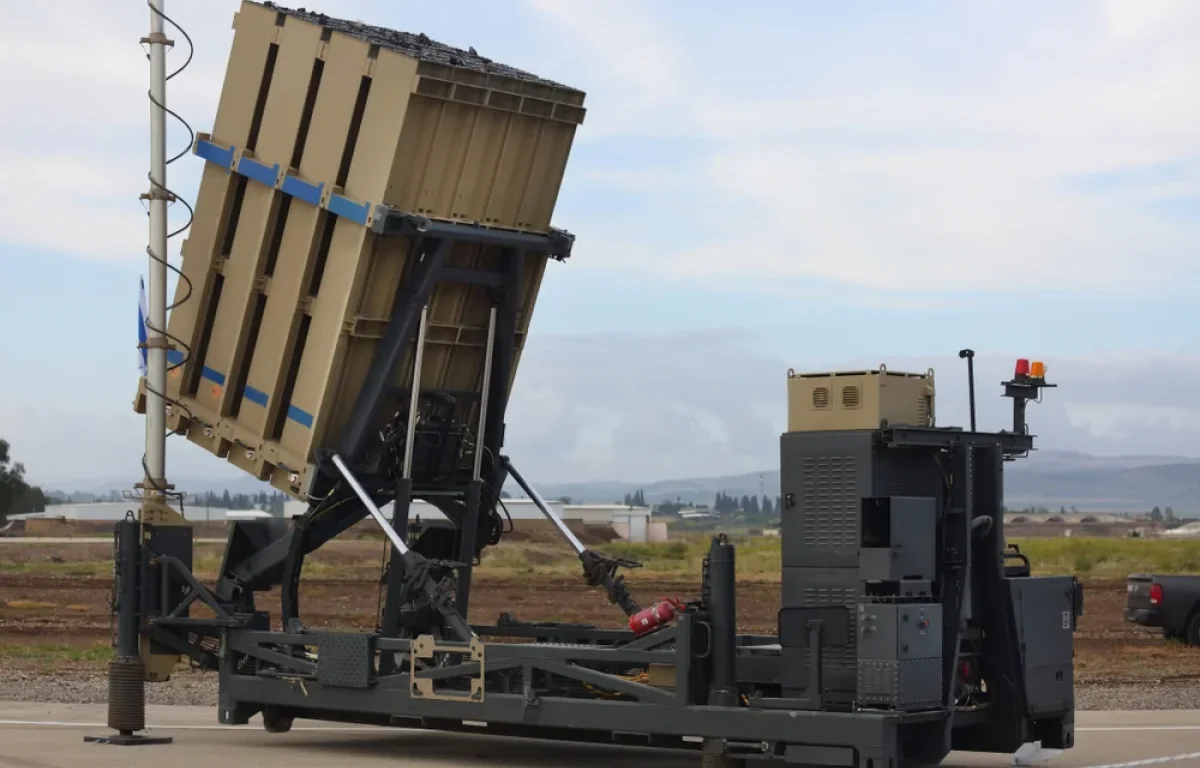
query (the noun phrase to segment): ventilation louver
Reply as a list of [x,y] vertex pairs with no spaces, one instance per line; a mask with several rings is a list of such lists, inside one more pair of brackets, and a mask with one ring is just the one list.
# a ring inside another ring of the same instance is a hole
[[829,406],[829,389],[826,387],[818,387],[813,389],[812,396],[814,409],[827,409]]

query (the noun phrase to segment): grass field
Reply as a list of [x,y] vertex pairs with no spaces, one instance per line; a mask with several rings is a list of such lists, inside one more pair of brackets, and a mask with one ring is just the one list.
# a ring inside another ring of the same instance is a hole
[[[1030,560],[1034,575],[1077,575],[1082,577],[1121,578],[1133,572],[1177,573],[1200,573],[1200,540],[1074,537],[1011,539]],[[538,539],[529,541],[506,541],[485,551],[478,573],[500,576],[563,576],[579,572],[579,562],[563,541]],[[640,574],[658,577],[676,577],[699,573],[711,539],[705,534],[690,534],[667,543],[647,544],[613,541],[595,546],[601,552],[641,562]],[[70,547],[72,557],[46,556],[38,544],[35,557],[23,557],[16,549],[0,550],[0,573],[35,574],[101,578],[111,576],[111,546],[101,542]],[[384,540],[363,539],[319,550],[306,560],[304,576],[326,579],[362,579],[378,573],[384,556]],[[780,538],[731,535],[736,546],[739,578],[773,581],[779,580]],[[193,567],[202,578],[214,578],[221,560],[223,544],[197,543]]]
[[[1131,572],[1200,573],[1200,541],[1077,537],[1012,539],[1031,560],[1035,575],[1078,575],[1085,584],[1085,613],[1075,639],[1077,681],[1110,683],[1200,679],[1200,650],[1164,641],[1160,634],[1126,623],[1123,613],[1126,599],[1124,579]],[[98,670],[111,654],[112,540],[99,539],[63,545],[28,540],[0,545],[0,668],[34,670],[57,674],[65,669]],[[472,620],[493,621],[504,611],[524,620],[583,622],[616,627],[624,620],[600,591],[588,587],[580,577],[580,563],[556,532],[524,532],[486,550],[477,574],[471,609]],[[364,538],[331,542],[306,558],[302,596],[302,618],[312,627],[370,628],[376,625],[381,597],[379,579],[386,542]],[[598,540],[586,542],[602,552],[642,562],[643,568],[626,573],[635,598],[643,603],[668,595],[695,598],[710,539],[706,534],[690,534],[668,543],[650,545]],[[780,595],[780,539],[730,535],[737,546],[739,627],[748,632],[776,632]],[[197,542],[194,555],[197,576],[212,583],[225,545],[216,542]],[[263,596],[264,609],[276,611],[278,596]]]
[[[1070,538],[1034,538],[1009,540],[1030,558],[1034,575],[1078,575],[1082,577],[1122,578],[1133,572],[1178,573],[1200,573],[1200,540],[1074,537]],[[697,572],[709,546],[710,538],[700,535],[662,544],[641,544],[614,542],[598,547],[602,552],[643,562],[642,573],[666,576]],[[502,545],[483,558],[482,569],[496,573],[555,574],[579,569],[577,561],[558,547],[543,545]],[[780,542],[778,538],[732,536],[736,544],[739,578],[779,580]]]
[[1130,573],[1145,572],[1170,574],[1191,573],[1200,574],[1200,540],[1139,539],[1135,538],[1059,538],[1015,539],[1010,542],[1018,545],[1023,553],[1030,558],[1035,574],[1073,574],[1081,576],[1124,576]]

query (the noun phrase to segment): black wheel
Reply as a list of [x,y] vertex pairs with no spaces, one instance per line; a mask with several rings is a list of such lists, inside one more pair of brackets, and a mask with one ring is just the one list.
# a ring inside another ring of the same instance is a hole
[[269,708],[262,711],[264,728],[269,733],[286,733],[291,730],[293,723],[293,718],[289,716],[284,716],[274,709]]
[[1200,647],[1200,610],[1196,610],[1191,617],[1184,634],[1184,640],[1188,645]]

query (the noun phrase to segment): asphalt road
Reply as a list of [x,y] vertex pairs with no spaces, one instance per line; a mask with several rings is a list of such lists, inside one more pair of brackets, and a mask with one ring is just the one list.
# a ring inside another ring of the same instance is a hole
[[[84,735],[107,735],[105,706],[0,702],[0,766],[15,768],[140,768],[285,765],[289,768],[327,768],[332,765],[443,768],[447,766],[481,765],[510,768],[610,768],[616,764],[649,768],[697,768],[698,755],[669,755],[619,747],[580,746],[489,737],[299,722],[289,734],[267,735],[257,723],[241,727],[216,726],[214,709],[193,707],[147,707],[148,735],[171,735],[173,744],[130,748],[84,743]],[[1049,768],[1082,768],[1200,751],[1200,711],[1078,713],[1077,747],[1044,763]],[[944,766],[1011,766],[1011,756],[954,755],[947,760]],[[1164,764],[1199,767],[1199,758]]]

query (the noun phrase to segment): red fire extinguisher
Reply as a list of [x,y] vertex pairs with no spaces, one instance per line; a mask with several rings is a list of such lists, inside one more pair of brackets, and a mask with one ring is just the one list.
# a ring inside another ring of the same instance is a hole
[[657,629],[674,618],[677,612],[685,610],[684,606],[678,598],[661,598],[655,604],[642,610],[630,617],[629,624],[630,629],[639,637]]

